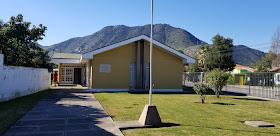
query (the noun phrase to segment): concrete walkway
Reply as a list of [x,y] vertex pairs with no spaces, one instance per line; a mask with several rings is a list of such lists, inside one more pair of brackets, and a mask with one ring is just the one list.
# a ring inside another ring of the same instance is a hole
[[22,118],[13,125],[3,136],[123,136],[122,132],[118,129],[111,118],[106,112],[94,95],[86,90],[74,88],[70,89],[66,89],[62,87],[57,87],[52,93],[44,98],[30,111]]

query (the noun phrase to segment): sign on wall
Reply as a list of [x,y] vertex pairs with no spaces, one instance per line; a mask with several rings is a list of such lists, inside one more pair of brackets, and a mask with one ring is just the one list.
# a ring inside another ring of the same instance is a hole
[[111,64],[100,64],[99,67],[99,72],[108,73],[112,72],[111,71]]

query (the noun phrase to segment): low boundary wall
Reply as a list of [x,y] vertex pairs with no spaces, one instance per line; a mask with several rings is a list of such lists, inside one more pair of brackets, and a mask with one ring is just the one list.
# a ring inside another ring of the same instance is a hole
[[[3,62],[2,65],[0,63],[0,102],[7,101],[18,97],[27,95],[51,88],[50,87],[51,79],[51,75],[48,71],[48,69],[42,68],[33,68],[25,67],[7,66],[3,66]],[[1,57],[0,55],[0,59],[1,61]]]

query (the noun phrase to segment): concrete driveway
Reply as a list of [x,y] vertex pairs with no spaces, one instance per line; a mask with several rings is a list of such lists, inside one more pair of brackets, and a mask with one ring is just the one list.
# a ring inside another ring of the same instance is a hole
[[116,127],[111,117],[107,113],[99,102],[93,94],[84,89],[80,89],[76,87],[69,89],[69,87],[56,87],[49,95],[44,98],[31,110],[27,114],[14,124],[3,136],[123,136],[122,132]]

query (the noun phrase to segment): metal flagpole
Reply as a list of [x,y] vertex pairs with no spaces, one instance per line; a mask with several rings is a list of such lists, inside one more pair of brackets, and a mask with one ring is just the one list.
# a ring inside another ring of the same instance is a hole
[[150,44],[150,82],[149,99],[149,106],[147,103],[144,108],[139,119],[139,121],[143,126],[147,125],[158,126],[162,126],[161,118],[160,118],[159,114],[155,105],[152,105],[152,90],[153,86],[152,81],[152,56],[153,52],[152,51],[153,47],[152,43],[153,39],[152,40],[153,32],[153,0],[151,0],[151,27]]
[[150,42],[150,82],[149,97],[149,105],[152,105],[152,86],[153,88],[152,80],[152,52],[153,50],[152,51],[153,44],[152,46],[153,41],[152,43],[153,39],[152,40],[153,32],[153,0],[151,0],[151,27]]

